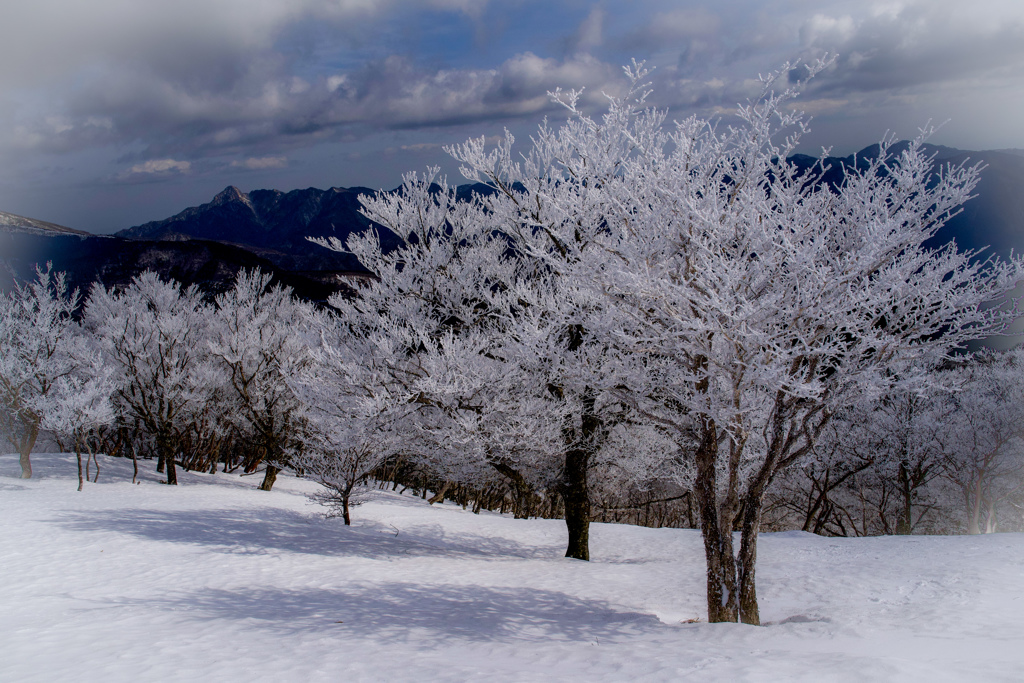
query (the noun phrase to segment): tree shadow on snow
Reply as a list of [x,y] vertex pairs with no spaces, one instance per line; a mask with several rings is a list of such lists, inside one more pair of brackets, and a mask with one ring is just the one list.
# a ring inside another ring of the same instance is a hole
[[54,522],[75,531],[111,531],[163,542],[195,544],[212,547],[219,552],[253,554],[281,551],[329,556],[356,556],[372,558],[410,556],[476,557],[483,558],[558,558],[561,552],[555,547],[529,547],[511,540],[467,533],[446,532],[442,527],[422,526],[403,531],[370,520],[345,528],[340,522],[269,507],[258,509],[180,510],[174,511],[138,508],[83,512],[72,511],[62,515]]
[[430,585],[407,583],[376,583],[341,589],[292,590],[260,588],[233,590],[206,590],[174,597],[140,600],[136,604],[170,610],[183,610],[201,618],[240,621],[284,634],[314,632],[321,636],[336,630],[339,641],[356,637],[403,641],[420,640],[439,645],[453,637],[477,641],[582,641],[628,637],[666,628],[654,615],[618,611],[604,601],[580,599],[560,592],[522,588],[491,588],[478,586]]

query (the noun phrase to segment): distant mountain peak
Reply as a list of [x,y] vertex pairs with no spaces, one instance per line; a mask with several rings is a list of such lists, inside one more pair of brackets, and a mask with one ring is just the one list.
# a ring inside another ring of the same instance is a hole
[[258,213],[255,208],[249,195],[232,185],[227,187],[213,198],[209,205],[213,206],[217,206],[234,203],[240,203],[246,205],[254,215]]
[[223,190],[214,197],[211,203],[214,204],[219,204],[231,201],[248,201],[248,196],[235,186],[231,185]]

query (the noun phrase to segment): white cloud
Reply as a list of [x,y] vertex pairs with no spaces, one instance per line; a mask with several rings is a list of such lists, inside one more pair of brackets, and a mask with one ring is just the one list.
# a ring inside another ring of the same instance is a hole
[[264,157],[256,158],[251,157],[242,161],[232,161],[231,167],[242,168],[249,170],[259,170],[283,168],[288,165],[287,157],[279,156]]
[[600,46],[603,42],[603,28],[606,12],[601,6],[593,8],[579,28],[577,34],[577,47],[584,50],[588,50]]
[[418,144],[403,145],[399,146],[402,151],[415,152],[428,152],[440,149],[442,145],[435,143],[416,143]]
[[172,159],[159,159],[157,160],[150,160],[143,163],[132,166],[129,170],[129,174],[159,174],[171,172],[184,173],[188,173],[191,169],[191,163],[187,161],[179,161]]

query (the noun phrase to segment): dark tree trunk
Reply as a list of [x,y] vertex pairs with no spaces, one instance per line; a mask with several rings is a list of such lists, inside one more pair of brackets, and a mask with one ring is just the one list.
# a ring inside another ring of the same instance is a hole
[[913,494],[913,487],[910,474],[905,463],[900,462],[898,474],[900,487],[901,504],[895,530],[895,535],[911,535],[913,526],[913,512],[912,508]]
[[568,532],[568,543],[565,557],[589,561],[589,529],[591,509],[588,492],[587,473],[590,455],[588,449],[572,449],[566,453],[565,474],[562,491],[565,508],[565,520]]
[[20,441],[19,456],[20,454],[19,463],[22,471],[21,478],[26,479],[30,479],[32,475],[32,470],[30,456],[36,442],[39,431],[39,421],[35,421],[28,426],[26,433],[22,437]]
[[166,471],[166,485],[177,485],[177,476],[174,449],[171,438],[167,436],[159,436],[156,440],[156,447],[158,458],[158,472]]
[[76,453],[78,469],[78,478],[79,482],[77,491],[83,491],[83,469],[82,462],[81,451],[80,447],[76,448]]
[[436,503],[444,504],[445,497],[452,482],[445,481],[437,492],[433,496],[429,498],[427,502],[432,505]]
[[753,625],[760,625],[755,576],[757,551],[757,545],[761,508],[760,501],[752,502],[748,500],[744,506],[741,527],[741,539],[738,563],[739,595],[739,616],[742,623]]
[[166,456],[167,484],[170,485],[178,485],[175,460],[173,455]]
[[707,569],[707,588],[708,622],[737,622],[739,616],[738,597],[736,589],[736,569],[733,551],[731,529],[722,529],[717,508],[716,464],[718,448],[717,431],[714,422],[708,421],[703,428],[702,439],[696,454],[697,473],[694,490],[704,544]]
[[589,528],[591,516],[591,503],[589,498],[588,475],[590,458],[596,447],[596,441],[601,424],[595,412],[596,399],[590,390],[585,390],[582,401],[583,410],[580,435],[567,434],[572,444],[566,453],[561,494],[564,502],[566,525],[569,536],[565,557],[589,561]]
[[[497,471],[510,480],[513,486],[513,493],[515,500],[513,510],[514,519],[525,519],[529,518],[532,506],[533,489],[520,472],[506,464],[496,461],[489,461],[490,465]],[[479,512],[479,501],[474,507],[474,512]]]
[[269,464],[265,467],[265,475],[263,480],[257,490],[267,491],[271,491],[280,470],[281,469]]
[[93,483],[97,483],[100,469],[96,452],[86,440],[86,449],[89,455],[92,459],[93,463],[95,467],[95,473],[93,477]]
[[342,495],[343,515],[343,521],[346,526],[351,526],[351,522],[349,500],[349,495]]

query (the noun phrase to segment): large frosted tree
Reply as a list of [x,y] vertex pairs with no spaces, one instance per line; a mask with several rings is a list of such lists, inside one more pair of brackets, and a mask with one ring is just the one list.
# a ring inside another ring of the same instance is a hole
[[[579,276],[597,285],[621,313],[607,329],[609,340],[650,370],[628,375],[622,389],[652,420],[678,431],[681,446],[694,443],[695,489],[707,559],[709,620],[759,623],[755,578],[757,538],[764,495],[777,473],[806,455],[837,407],[852,396],[927,387],[934,367],[968,340],[1001,329],[1016,314],[1013,305],[990,306],[1024,276],[1024,263],[976,259],[951,244],[930,251],[923,246],[957,210],[977,182],[979,167],[935,167],[924,146],[927,132],[897,151],[890,139],[882,142],[877,156],[866,160],[834,189],[814,181],[825,161],[804,175],[788,158],[797,146],[804,123],[790,105],[796,90],[774,91],[791,71],[785,69],[764,79],[763,95],[738,109],[739,124],[722,129],[694,117],[665,129],[657,113],[637,107],[644,94],[613,101],[608,115],[600,123],[589,119],[567,98],[573,121],[559,132],[571,152],[565,163],[568,176],[589,163],[588,154],[602,154],[601,138],[620,135],[634,142],[629,155],[620,158],[617,173],[601,185],[615,209],[602,216],[604,259],[583,262]],[[741,531],[739,552],[733,551],[733,530]],[[634,84],[641,83],[643,71],[633,71]]]
[[[633,87],[596,120],[578,108],[579,92],[554,93],[570,113],[562,127],[542,126],[525,150],[515,150],[511,134],[489,151],[481,137],[450,150],[468,179],[486,183],[493,191],[435,209],[435,225],[455,226],[456,245],[487,238],[504,245],[503,258],[464,274],[484,290],[504,290],[493,268],[515,263],[544,286],[521,289],[523,306],[509,308],[510,328],[541,309],[562,332],[561,343],[538,346],[561,371],[558,378],[580,398],[584,438],[571,442],[592,450],[603,425],[594,408],[611,394],[676,441],[667,458],[686,458],[695,471],[694,491],[705,547],[709,620],[760,623],[754,576],[763,497],[777,474],[807,454],[839,404],[850,397],[926,389],[933,368],[967,340],[1000,330],[1016,313],[1011,302],[992,306],[1024,276],[1024,261],[984,260],[951,244],[931,250],[923,246],[971,195],[980,167],[936,166],[924,147],[927,131],[906,146],[884,139],[876,157],[862,160],[835,188],[816,181],[825,174],[824,159],[807,172],[789,161],[806,126],[792,104],[797,89],[775,90],[792,79],[789,66],[763,79],[761,95],[737,109],[734,126],[694,118],[668,125],[665,114],[647,107],[643,68],[627,68]],[[429,268],[411,255],[402,262],[401,278],[431,277]],[[530,291],[547,288],[560,298],[547,308]],[[479,309],[471,298],[451,314],[462,320]],[[370,202],[367,214],[388,226],[387,216]],[[403,196],[389,200],[413,213]],[[739,549],[734,548],[733,531],[740,531]]]
[[[563,501],[568,535],[566,557],[589,560],[590,505],[588,479],[591,464],[619,411],[620,402],[608,391],[608,346],[596,340],[585,323],[603,307],[601,296],[570,277],[568,267],[587,246],[583,238],[567,246],[551,231],[541,236],[524,227],[537,209],[530,195],[497,175],[485,176],[492,191],[462,202],[433,168],[423,177],[408,175],[400,192],[363,199],[365,215],[405,239],[402,248],[385,254],[373,233],[349,239],[348,245],[325,241],[325,246],[350,250],[375,276],[352,301],[337,297],[332,301],[356,337],[383,340],[376,347],[390,354],[390,376],[405,388],[410,401],[422,406],[417,416],[423,423],[421,444],[435,457],[431,467],[458,477],[481,462],[508,478],[518,490],[542,483],[558,491]],[[575,224],[575,216],[563,214],[549,218]],[[547,261],[555,252],[560,260],[556,269]],[[553,177],[538,176],[547,188]]]

